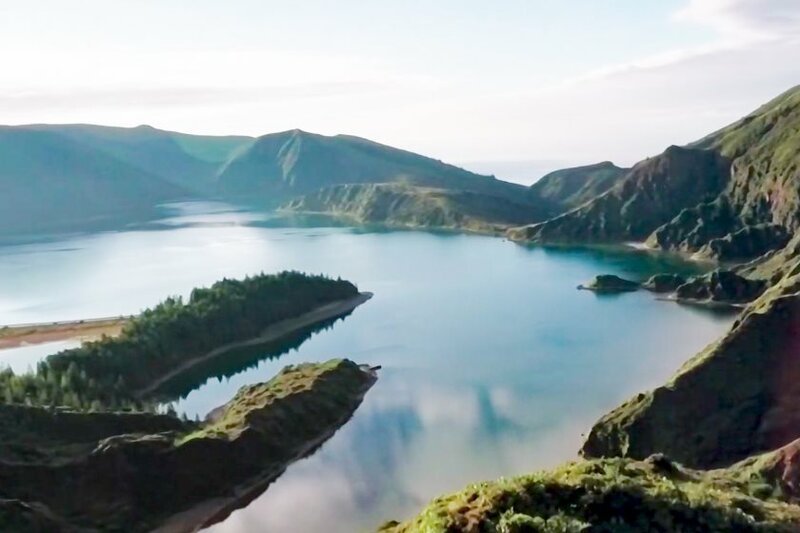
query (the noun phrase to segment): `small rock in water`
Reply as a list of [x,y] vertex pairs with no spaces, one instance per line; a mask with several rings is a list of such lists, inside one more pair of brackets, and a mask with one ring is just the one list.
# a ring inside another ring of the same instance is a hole
[[625,292],[638,290],[640,286],[639,283],[628,280],[615,275],[598,275],[588,283],[584,285],[579,285],[577,289],[590,290],[600,292]]

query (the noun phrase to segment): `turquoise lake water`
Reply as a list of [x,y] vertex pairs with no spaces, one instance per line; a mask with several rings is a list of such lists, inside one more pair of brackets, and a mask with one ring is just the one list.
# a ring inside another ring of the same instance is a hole
[[[229,399],[241,385],[269,379],[284,364],[346,356],[358,362],[383,365],[379,379],[352,420],[314,455],[295,464],[257,500],[212,529],[216,532],[367,532],[389,518],[404,519],[438,493],[459,489],[466,483],[548,467],[574,457],[584,434],[598,416],[636,392],[660,384],[686,359],[724,332],[734,319],[733,315],[659,301],[647,292],[602,296],[574,288],[598,273],[613,273],[637,280],[665,270],[695,271],[695,266],[637,251],[523,247],[498,238],[417,232],[387,232],[328,227],[292,227],[256,214],[231,211],[218,204],[186,204],[173,207],[171,217],[153,225],[120,232],[44,238],[37,242],[0,244],[0,324],[10,324],[131,314],[175,294],[228,277],[290,269],[340,276],[375,294],[374,298],[334,325],[283,346],[264,347],[264,353],[282,357],[258,361],[260,354],[248,354],[248,366],[223,369],[176,401],[177,411],[200,416]],[[22,371],[44,355],[72,345],[66,342],[0,351],[0,362]]]

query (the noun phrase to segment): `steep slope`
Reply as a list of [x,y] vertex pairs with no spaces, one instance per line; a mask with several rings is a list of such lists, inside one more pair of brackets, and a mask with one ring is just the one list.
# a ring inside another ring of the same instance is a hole
[[124,128],[77,124],[65,125],[32,125],[25,128],[57,133],[85,146],[102,151],[123,162],[198,194],[212,194],[216,192],[216,175],[219,168],[238,151],[252,143],[252,138],[239,136],[198,136],[160,130],[147,126]]
[[83,145],[56,133],[19,128],[0,127],[0,234],[16,235],[38,231],[67,230],[93,225],[97,226],[142,218],[152,215],[153,205],[186,196],[187,191],[152,174],[130,165],[100,150]]
[[645,239],[651,247],[697,254],[704,258],[742,261],[782,248],[800,225],[800,87],[795,87],[735,123],[684,148],[671,147],[660,156],[639,163],[612,189],[574,210],[550,221],[510,232],[511,238],[543,242],[608,242]]
[[671,219],[683,208],[694,206],[702,199],[715,197],[726,185],[729,174],[729,160],[710,150],[691,149],[672,146],[659,156],[640,162],[611,189],[580,207],[542,223],[510,230],[508,234],[511,239],[541,242],[608,242],[634,240],[643,240],[654,230]]
[[285,206],[286,210],[298,212],[319,213],[346,217],[361,223],[373,223],[396,227],[416,227],[452,229],[491,233],[500,231],[510,226],[546,219],[547,214],[535,205],[480,193],[418,187],[401,184],[353,184],[325,188],[294,200]]
[[523,197],[527,191],[525,187],[500,181],[491,177],[478,175],[433,159],[356,137],[341,135],[330,137],[294,130],[260,137],[251,146],[229,162],[222,170],[219,177],[221,189],[227,194],[275,203],[333,185],[361,183],[403,183],[421,186],[477,192],[507,198]]
[[530,187],[530,193],[533,197],[553,205],[561,211],[566,211],[579,206],[607,191],[611,188],[630,170],[618,167],[609,161],[595,164],[558,170],[544,176]]
[[800,297],[800,264],[796,260],[782,281],[769,289],[746,309],[727,334],[685,364],[667,384],[652,391],[638,395],[602,418],[593,428],[581,452],[588,457],[622,456],[639,459],[660,451],[689,466],[704,467],[723,466],[763,451],[774,449],[800,437],[800,415],[796,408],[800,393]]
[[[780,248],[786,243],[787,235],[800,228],[800,87],[795,87],[733,124],[695,143],[694,147],[713,150],[732,160],[731,179],[722,194],[710,204],[699,206],[681,213],[652,236],[649,243],[667,249],[697,251],[709,245],[702,253],[724,259],[756,256],[767,251]],[[727,239],[720,250],[715,248],[714,240]],[[757,235],[756,247],[751,245],[752,240],[745,238],[750,235]],[[736,239],[743,244],[741,248],[736,245]],[[734,235],[744,230],[745,234]]]

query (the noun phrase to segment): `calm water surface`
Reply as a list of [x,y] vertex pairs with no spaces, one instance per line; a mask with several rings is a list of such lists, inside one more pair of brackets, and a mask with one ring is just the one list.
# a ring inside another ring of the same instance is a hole
[[[285,364],[344,356],[359,362],[383,365],[379,380],[351,421],[313,456],[294,465],[260,498],[213,529],[217,532],[366,532],[389,518],[406,518],[437,493],[459,489],[465,483],[547,467],[574,457],[583,434],[600,414],[636,392],[660,383],[690,356],[727,329],[734,317],[656,300],[646,292],[602,297],[574,287],[599,272],[641,278],[659,271],[695,268],[649,254],[601,250],[525,248],[497,238],[412,232],[368,232],[336,227],[286,227],[253,214],[232,212],[211,204],[177,205],[177,215],[151,227],[121,232],[50,238],[33,243],[0,245],[0,324],[132,314],[165,298],[221,278],[290,269],[341,276],[376,294],[373,299],[330,328],[296,341],[281,358],[264,360],[207,381],[176,402],[177,410],[200,416],[229,399],[244,384],[266,380]],[[42,356],[68,346],[69,342],[0,351],[0,362],[22,371]]]

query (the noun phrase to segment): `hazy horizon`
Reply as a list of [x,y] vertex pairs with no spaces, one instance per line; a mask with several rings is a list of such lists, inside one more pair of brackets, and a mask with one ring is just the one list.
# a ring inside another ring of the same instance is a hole
[[447,0],[434,6],[416,2],[399,5],[389,2],[327,4],[316,0],[299,6],[242,0],[222,4],[208,1],[141,2],[133,3],[83,0],[67,5],[53,0],[35,0],[2,7],[0,42],[8,51],[0,84],[0,124],[87,123],[130,127],[145,123],[161,129],[212,135],[256,135],[296,128],[324,134],[349,133],[467,167],[470,162],[480,162],[475,170],[530,183],[548,160],[580,165],[608,159],[623,167],[661,151],[668,145],[688,143],[733,121],[800,82],[800,65],[790,59],[800,53],[800,3],[784,0],[666,0],[655,5],[625,0],[613,4],[576,0],[554,3],[509,0],[495,5]]

